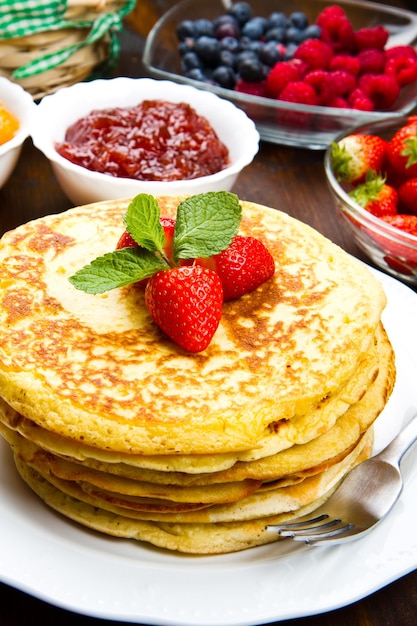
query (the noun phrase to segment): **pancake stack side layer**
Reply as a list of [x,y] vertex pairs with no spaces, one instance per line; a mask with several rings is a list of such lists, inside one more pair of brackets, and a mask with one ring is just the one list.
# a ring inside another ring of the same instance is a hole
[[[319,507],[332,493],[349,470],[372,453],[373,424],[387,402],[395,381],[395,361],[392,347],[380,320],[387,300],[381,286],[366,267],[306,225],[277,210],[242,201],[243,216],[239,232],[262,239],[275,259],[276,274],[253,292],[223,304],[223,317],[210,345],[203,353],[186,354],[160,331],[146,312],[143,288],[132,285],[94,296],[76,290],[67,279],[97,256],[113,250],[124,229],[123,218],[129,200],[93,204],[29,222],[4,235],[0,242],[0,431],[12,449],[17,470],[27,484],[53,509],[85,526],[110,535],[147,542],[166,549],[195,554],[217,554],[237,551],[279,540],[264,528],[269,524],[292,519]],[[181,197],[159,197],[161,215],[174,217]]]

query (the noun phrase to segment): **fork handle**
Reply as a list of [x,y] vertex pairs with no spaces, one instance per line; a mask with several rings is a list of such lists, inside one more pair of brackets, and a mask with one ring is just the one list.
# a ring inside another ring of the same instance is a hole
[[409,422],[389,444],[377,455],[373,458],[385,461],[397,467],[404,455],[417,440],[417,413]]

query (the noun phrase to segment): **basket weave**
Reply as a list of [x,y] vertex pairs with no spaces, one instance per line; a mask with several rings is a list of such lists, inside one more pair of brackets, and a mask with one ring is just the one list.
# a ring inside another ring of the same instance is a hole
[[[77,27],[58,30],[50,30],[11,39],[0,39],[0,75],[8,78],[18,83],[33,96],[35,100],[55,91],[61,87],[68,86],[88,78],[98,66],[109,57],[110,36],[107,32],[101,39],[76,51],[71,57],[61,64],[36,75],[20,79],[16,79],[12,74],[15,70],[41,56],[84,41],[90,29]],[[116,12],[126,4],[126,0],[68,0],[65,18],[69,20],[93,22],[99,14]]]

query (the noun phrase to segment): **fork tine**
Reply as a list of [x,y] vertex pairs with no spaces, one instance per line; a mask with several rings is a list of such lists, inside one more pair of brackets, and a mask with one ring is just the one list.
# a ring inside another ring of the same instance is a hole
[[280,532],[280,531],[296,529],[300,528],[310,528],[311,525],[329,518],[329,514],[321,514],[319,516],[296,522],[286,523],[282,524],[270,525],[266,526],[267,530],[272,531],[276,531]]
[[269,531],[275,531],[282,537],[290,538],[296,541],[303,541],[308,544],[317,542],[341,535],[353,528],[354,524],[350,523],[345,523],[340,519],[335,518],[330,519],[328,514],[324,514],[313,518],[298,522],[279,525],[270,525],[265,528]]

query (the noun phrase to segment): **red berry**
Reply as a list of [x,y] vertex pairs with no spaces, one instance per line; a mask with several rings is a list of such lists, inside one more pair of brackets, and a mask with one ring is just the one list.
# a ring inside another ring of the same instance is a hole
[[333,56],[333,51],[330,45],[318,39],[310,39],[301,43],[296,50],[293,58],[302,60],[306,64],[309,69],[326,69],[329,65],[330,61]]
[[300,73],[296,65],[285,61],[276,63],[269,73],[266,80],[266,89],[267,93],[270,97],[277,98],[285,86],[290,82],[300,80]]
[[333,98],[337,95],[334,82],[332,78],[333,72],[329,72],[325,70],[317,69],[307,73],[304,78],[304,82],[312,86],[316,92],[317,98],[317,103],[322,106],[327,106]]
[[353,27],[349,19],[344,16],[338,15],[328,19],[321,27],[321,40],[325,42],[331,46],[334,52],[338,53],[343,52],[352,52],[355,46],[355,35]]
[[195,353],[204,350],[209,344],[218,327],[222,315],[223,293],[222,286],[219,276],[213,271],[199,265],[193,265],[174,268],[158,272],[150,278],[145,291],[145,305],[152,318],[165,334],[186,351]]
[[401,57],[409,57],[417,61],[417,52],[412,45],[399,45],[386,49],[385,52],[386,59],[388,60],[392,58],[400,56]]
[[335,96],[328,104],[328,106],[336,108],[350,108],[350,106],[347,100],[341,96]]
[[316,93],[313,87],[301,81],[297,81],[288,83],[281,92],[278,99],[284,101],[301,104],[313,105],[317,105],[318,101]]
[[411,84],[417,80],[417,59],[406,55],[402,56],[398,55],[387,59],[385,65],[385,73],[388,75],[393,76],[401,87]]
[[338,5],[330,5],[321,11],[318,16],[316,20],[316,24],[321,27],[325,26],[325,25],[331,21],[336,17],[347,17],[346,13],[343,8]]
[[417,116],[410,116],[406,124],[399,129],[390,140],[387,147],[387,153],[389,161],[395,173],[400,177],[411,178],[417,177]]
[[357,58],[360,63],[360,73],[363,74],[370,73],[375,74],[384,73],[384,71],[386,60],[385,56],[384,51],[379,49],[370,48],[362,50],[358,53]]
[[368,175],[364,183],[360,184],[349,194],[358,204],[377,217],[381,218],[388,215],[392,216],[397,214],[398,204],[398,194],[396,189],[385,183],[385,178],[370,171],[370,175]]
[[366,27],[355,31],[355,43],[358,51],[370,48],[383,50],[387,42],[389,35],[388,31],[381,24],[374,27]]
[[239,78],[235,86],[235,90],[239,92],[248,94],[256,96],[267,97],[266,89],[266,85],[265,81],[253,82],[249,82]]
[[227,249],[209,259],[199,259],[198,263],[215,270],[222,282],[224,301],[237,298],[257,288],[272,276],[275,271],[275,264],[272,255],[261,241],[255,238],[236,235]]
[[344,70],[340,69],[331,72],[331,78],[335,91],[335,95],[346,96],[353,91],[356,85],[356,79],[354,75]]
[[375,106],[371,99],[363,92],[363,90],[357,87],[348,95],[348,102],[350,107],[357,110],[370,111],[375,111]]
[[376,110],[382,110],[387,109],[393,105],[400,93],[400,88],[394,77],[384,74],[367,74],[359,77],[358,85],[373,103]]
[[345,137],[338,142],[332,144],[331,150],[332,168],[338,180],[354,185],[364,182],[370,170],[377,172],[381,172],[385,164],[386,150],[386,141],[377,135],[371,135],[354,133]]
[[415,178],[411,178],[406,181],[399,186],[398,191],[399,200],[401,212],[410,214],[417,215],[417,177]]
[[343,70],[354,76],[358,76],[360,69],[360,62],[357,56],[354,56],[350,54],[336,54],[331,60],[329,66],[329,70]]

